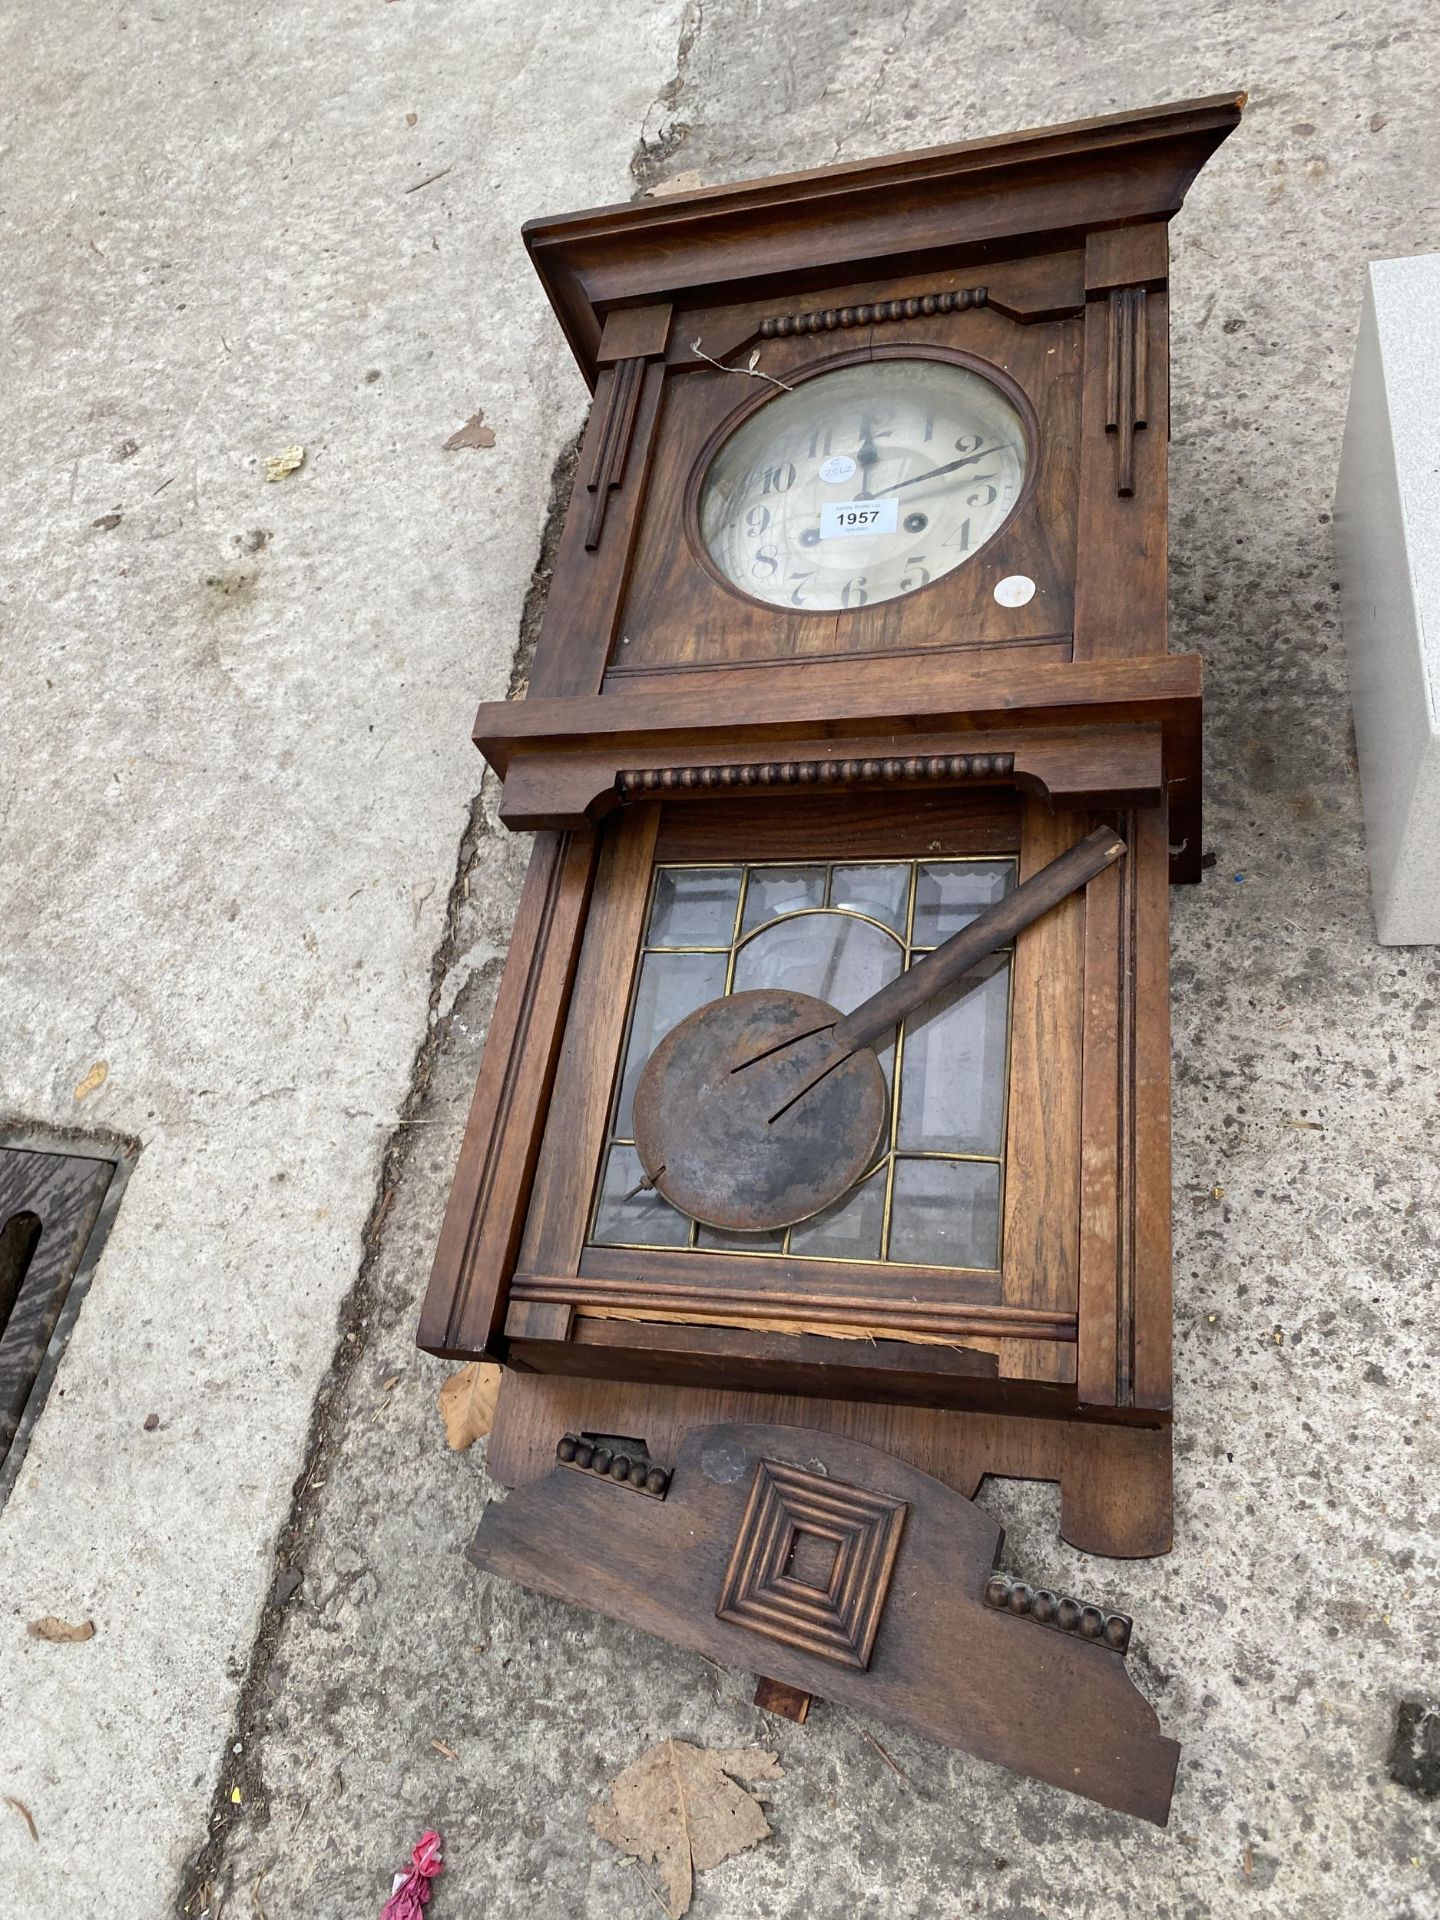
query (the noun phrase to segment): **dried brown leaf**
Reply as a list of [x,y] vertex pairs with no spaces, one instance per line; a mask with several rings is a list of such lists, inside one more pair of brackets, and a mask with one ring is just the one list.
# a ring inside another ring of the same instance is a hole
[[27,1630],[31,1636],[48,1642],[63,1643],[77,1643],[87,1641],[94,1636],[96,1629],[93,1621],[87,1620],[78,1624],[69,1623],[52,1615],[47,1615],[30,1623]]
[[496,437],[492,429],[484,424],[483,410],[479,410],[443,443],[442,450],[449,451],[468,449],[484,450],[496,445]]
[[757,1800],[736,1782],[782,1778],[777,1754],[758,1748],[709,1750],[671,1739],[658,1743],[620,1773],[610,1784],[610,1802],[599,1801],[590,1808],[589,1820],[600,1837],[643,1863],[655,1862],[666,1893],[666,1907],[671,1920],[680,1920],[690,1907],[696,1870],[707,1870],[764,1839],[772,1831]]
[[8,1794],[4,1796],[6,1803],[20,1815],[26,1824],[33,1842],[39,1845],[39,1835],[36,1823],[32,1814],[28,1807],[18,1799]]
[[471,1362],[459,1369],[444,1382],[437,1397],[437,1405],[444,1422],[448,1446],[454,1451],[465,1450],[477,1439],[488,1434],[493,1420],[501,1379],[501,1368],[490,1363]]

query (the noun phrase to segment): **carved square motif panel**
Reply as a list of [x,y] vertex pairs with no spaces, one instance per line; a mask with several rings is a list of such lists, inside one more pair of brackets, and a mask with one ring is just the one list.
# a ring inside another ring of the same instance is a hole
[[856,1669],[868,1669],[909,1503],[769,1460],[760,1462],[716,1608],[717,1617],[804,1652]]

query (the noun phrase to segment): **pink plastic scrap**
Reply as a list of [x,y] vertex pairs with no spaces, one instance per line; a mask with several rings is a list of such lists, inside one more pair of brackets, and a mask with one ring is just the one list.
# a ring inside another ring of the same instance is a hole
[[409,1870],[396,1875],[391,1895],[381,1913],[380,1920],[419,1920],[431,1894],[433,1881],[443,1870],[441,1838],[437,1832],[427,1831],[413,1851]]

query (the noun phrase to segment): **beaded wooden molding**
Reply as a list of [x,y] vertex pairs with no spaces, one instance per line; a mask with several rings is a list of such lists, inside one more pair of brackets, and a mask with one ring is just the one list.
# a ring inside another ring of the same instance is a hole
[[1133,1623],[1130,1617],[1044,1589],[1032,1589],[1027,1583],[1012,1581],[1002,1574],[994,1574],[987,1583],[983,1600],[988,1607],[1032,1620],[1061,1632],[1077,1634],[1082,1639],[1099,1642],[1122,1655],[1128,1651]]
[[988,288],[982,286],[805,312],[767,316],[761,320],[757,331],[760,338],[783,338],[953,313],[985,306],[988,300]]
[[623,801],[651,794],[722,789],[770,788],[779,786],[879,784],[1008,779],[1014,771],[1014,753],[1000,752],[855,759],[796,760],[762,763],[741,763],[623,770],[616,778],[616,790]]
[[605,1478],[655,1499],[664,1499],[668,1490],[670,1477],[667,1470],[651,1461],[644,1452],[632,1456],[601,1443],[594,1443],[588,1436],[566,1433],[556,1445],[557,1463]]
[[[618,806],[645,800],[873,787],[978,784],[1016,785],[1061,806],[1092,808],[1157,804],[1166,792],[1163,735],[1158,725],[1043,733],[1005,730],[1003,747],[953,752],[954,734],[932,731],[905,739],[908,754],[856,752],[870,743],[862,735],[844,743],[849,751],[814,736],[794,740],[785,759],[773,759],[762,746],[749,747],[737,725],[726,740],[727,757],[707,760],[692,757],[708,743],[664,738],[555,752],[545,743],[505,758],[500,818],[512,830],[565,829],[596,821]],[[1181,778],[1168,782],[1177,817],[1184,813],[1175,796],[1191,791]],[[653,756],[648,765],[633,765],[637,746]],[[668,763],[660,757],[674,744],[676,758]]]

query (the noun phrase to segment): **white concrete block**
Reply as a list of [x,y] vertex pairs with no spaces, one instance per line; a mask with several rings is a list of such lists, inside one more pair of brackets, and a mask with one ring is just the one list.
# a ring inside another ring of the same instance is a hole
[[1382,945],[1440,943],[1440,254],[1370,264],[1335,502],[1335,535],[1377,932]]

